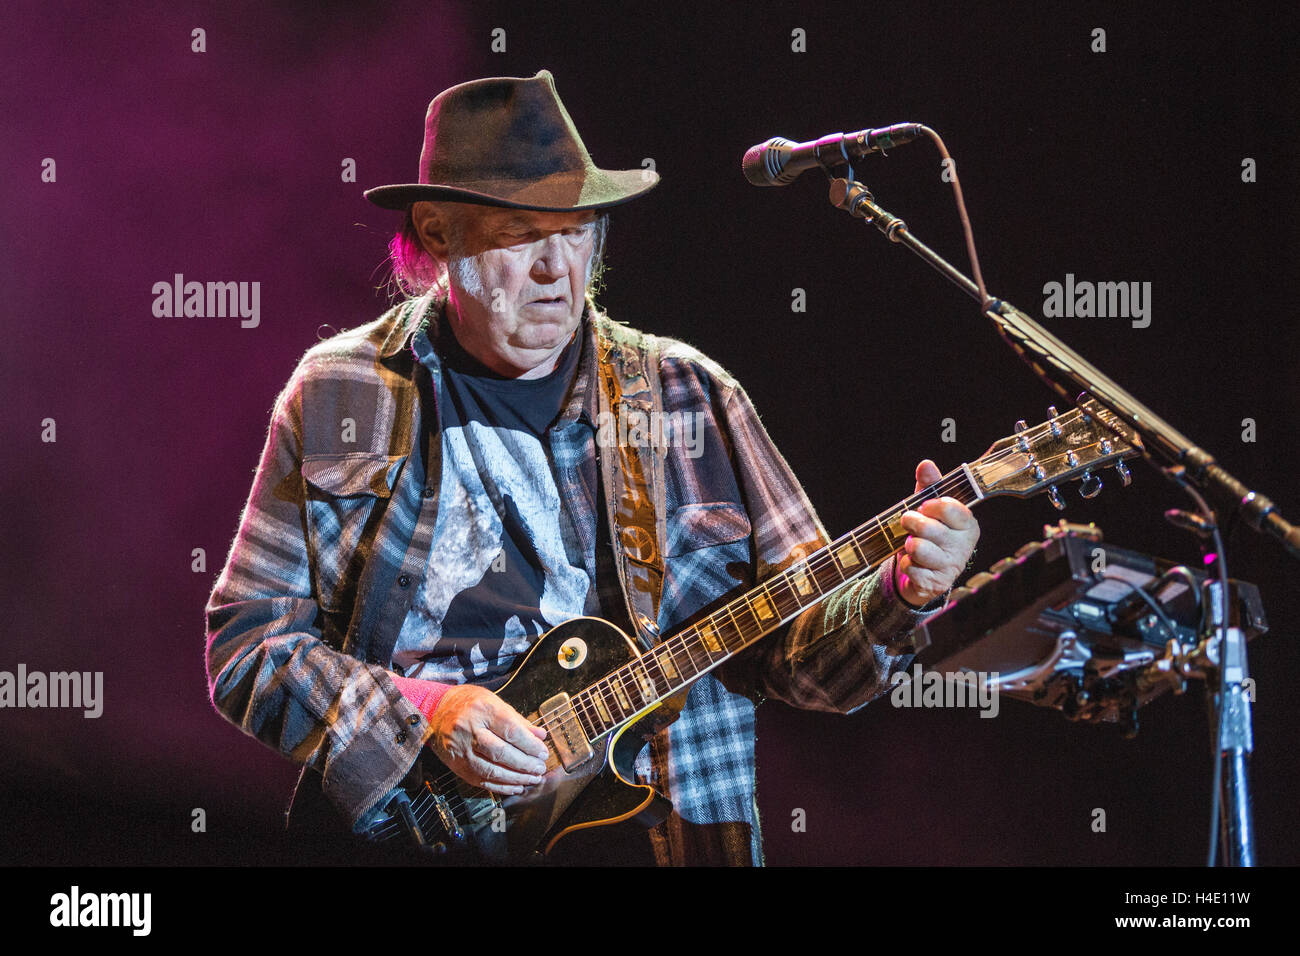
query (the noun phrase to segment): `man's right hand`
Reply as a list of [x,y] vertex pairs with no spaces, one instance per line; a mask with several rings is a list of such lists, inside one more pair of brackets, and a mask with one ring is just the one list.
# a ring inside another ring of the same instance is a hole
[[447,767],[471,784],[501,795],[522,794],[526,787],[540,783],[545,773],[549,751],[542,741],[547,734],[544,728],[531,725],[512,707],[493,692],[479,686],[467,684],[453,687],[444,694],[432,716],[433,733],[426,743]]

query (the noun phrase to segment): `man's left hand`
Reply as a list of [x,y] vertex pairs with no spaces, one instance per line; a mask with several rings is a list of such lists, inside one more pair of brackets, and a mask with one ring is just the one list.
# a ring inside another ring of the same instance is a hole
[[[980,532],[978,524],[969,508],[954,498],[945,496],[923,502],[917,509],[904,511],[900,523],[909,535],[895,565],[895,582],[899,595],[912,606],[920,607],[946,594],[966,566],[974,551]],[[925,459],[917,467],[915,493],[919,493],[943,477],[933,460]]]

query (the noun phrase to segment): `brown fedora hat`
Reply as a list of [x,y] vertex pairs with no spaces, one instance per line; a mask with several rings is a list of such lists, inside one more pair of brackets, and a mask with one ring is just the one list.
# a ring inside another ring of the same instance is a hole
[[418,183],[379,186],[365,191],[367,200],[388,209],[403,209],[410,203],[423,200],[457,201],[545,211],[565,211],[604,208],[628,201],[656,186],[660,177],[652,170],[607,170],[596,168],[556,90],[552,74],[544,69],[531,78],[495,77],[466,82],[443,91],[428,106]]

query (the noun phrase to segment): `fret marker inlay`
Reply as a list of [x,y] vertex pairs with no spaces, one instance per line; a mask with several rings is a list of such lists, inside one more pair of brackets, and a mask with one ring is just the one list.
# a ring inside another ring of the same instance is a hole
[[891,551],[896,550],[902,546],[897,542],[904,540],[908,533],[901,524],[901,512],[891,517],[887,524],[882,524],[880,530]]
[[642,672],[638,677],[638,685],[644,703],[649,703],[655,700],[657,696],[654,685],[647,673]]
[[793,576],[793,581],[796,589],[800,595],[808,596],[812,594],[812,585],[807,574],[802,571],[798,571]]
[[722,648],[714,628],[704,624],[699,630],[700,635],[706,646],[711,653],[720,653]]
[[674,681],[678,679],[678,672],[672,661],[671,653],[664,653],[656,657],[663,671],[668,679]]

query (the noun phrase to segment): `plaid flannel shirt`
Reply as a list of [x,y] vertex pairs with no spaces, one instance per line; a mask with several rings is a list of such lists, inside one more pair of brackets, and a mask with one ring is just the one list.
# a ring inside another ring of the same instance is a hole
[[[432,730],[428,720],[400,691],[389,668],[397,635],[427,565],[436,517],[440,455],[436,402],[442,368],[426,336],[436,337],[443,301],[431,294],[396,305],[375,321],[309,348],[275,403],[264,451],[229,556],[206,607],[208,676],[212,703],[229,721],[285,755],[320,772],[325,794],[354,825],[406,775]],[[896,596],[892,558],[868,576],[842,588],[692,685],[678,720],[657,735],[638,761],[639,775],[672,798],[674,814],[655,831],[655,853],[661,863],[763,863],[755,781],[755,705],[764,698],[777,698],[797,707],[851,713],[888,689],[890,675],[909,666],[912,656],[885,650],[926,618]],[[830,541],[797,479],[772,443],[742,387],[720,366],[683,342],[658,337],[665,414],[699,415],[703,428],[696,458],[672,444],[666,465],[667,543],[659,626],[664,635]],[[598,509],[595,321],[609,322],[589,300],[581,331],[582,353],[565,408],[547,432],[554,477],[566,509],[560,522],[571,561],[590,575],[588,607],[626,628],[626,612]]]

